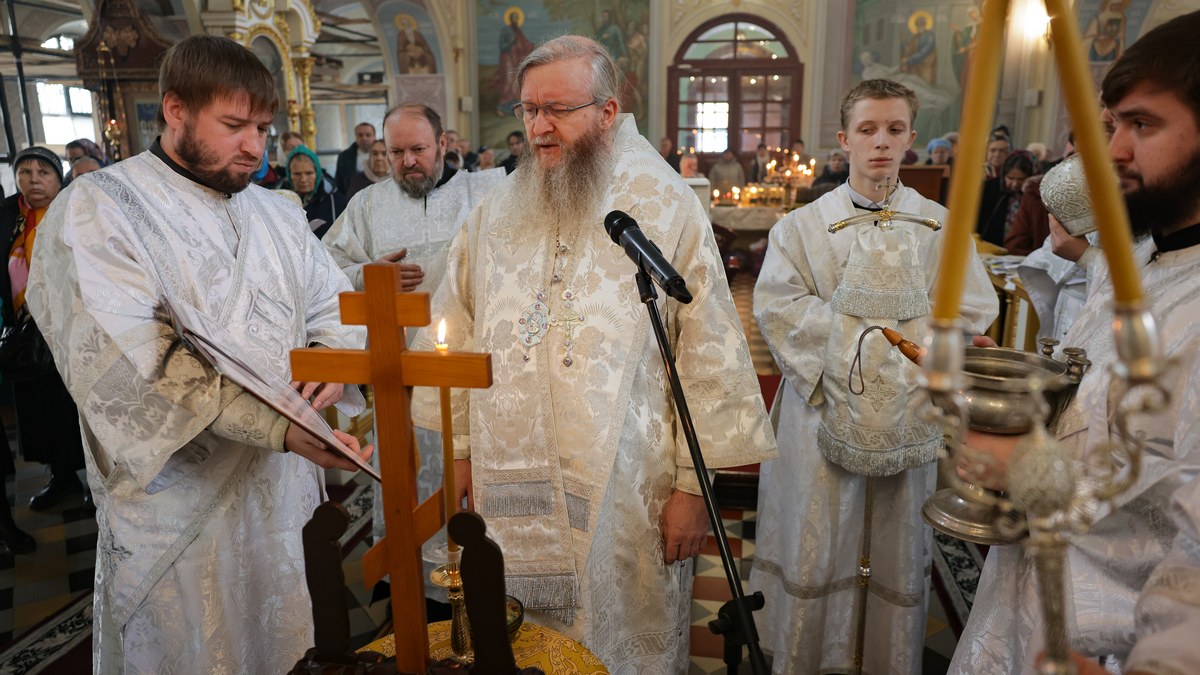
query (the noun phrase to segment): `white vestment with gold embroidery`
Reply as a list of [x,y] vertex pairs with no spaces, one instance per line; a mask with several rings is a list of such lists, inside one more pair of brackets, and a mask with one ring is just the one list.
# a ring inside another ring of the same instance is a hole
[[[470,217],[452,245],[447,276],[434,301],[433,317],[447,319],[451,349],[491,352],[495,384],[488,390],[455,391],[455,418],[457,451],[472,460],[475,505],[505,553],[507,592],[523,600],[532,616],[585,643],[613,672],[670,673],[686,671],[692,564],[664,566],[660,519],[663,506],[675,487],[699,493],[691,459],[679,426],[645,307],[639,302],[633,262],[607,236],[601,222],[610,209],[628,212],[684,277],[695,300],[689,305],[658,299],[708,468],[755,463],[776,453],[746,341],[721,266],[711,227],[695,194],[638,133],[632,117],[623,114],[617,120],[611,180],[591,222],[560,224],[579,234],[556,240],[557,224],[525,207],[527,196],[513,191],[514,181],[504,182]],[[436,395],[421,391],[414,409],[419,424],[438,428]],[[540,296],[545,308],[546,330],[529,331]],[[569,262],[555,282],[556,256]],[[422,331],[417,348],[428,347],[428,331]]]
[[[764,649],[772,653],[775,673],[853,672],[858,573],[863,530],[867,477],[847,470],[826,459],[818,445],[829,387],[846,388],[845,369],[839,367],[836,382],[827,381],[828,343],[838,317],[833,307],[834,294],[843,279],[859,227],[875,227],[869,223],[830,234],[827,226],[857,214],[846,183],[811,204],[787,215],[771,230],[768,251],[755,290],[755,316],[785,379],[772,411],[780,444],[780,459],[764,465],[760,477],[755,560],[748,590],[763,591],[768,601],[757,622]],[[864,673],[920,673],[932,534],[919,515],[922,504],[934,489],[936,463],[928,463],[894,475],[872,478],[871,572],[864,644]],[[981,333],[998,313],[997,297],[973,249],[960,254],[970,258],[961,309],[965,330]],[[910,229],[925,272],[922,286],[931,294],[941,256],[943,235],[916,224],[893,220],[892,226]],[[946,209],[902,186],[891,197],[892,210],[945,221]],[[928,327],[921,320],[904,322],[919,333],[904,336],[921,345]],[[863,357],[866,388],[880,387],[870,362]],[[855,335],[840,356],[853,359]]]
[[[351,286],[310,230],[303,212],[289,201],[253,185],[229,198],[179,175],[149,151],[72,183],[54,202],[41,226],[30,277],[29,306],[54,353],[56,364],[80,411],[87,450],[85,461],[98,524],[93,653],[96,673],[280,673],[289,669],[313,642],[310,599],[305,585],[301,529],[324,496],[323,470],[297,455],[280,452],[287,421],[182,349],[163,362],[176,335],[160,310],[160,298],[186,303],[225,329],[229,349],[254,368],[289,377],[289,350],[317,343],[340,348],[362,348],[366,331],[340,325],[337,295]],[[351,415],[361,411],[361,397],[344,411]]]

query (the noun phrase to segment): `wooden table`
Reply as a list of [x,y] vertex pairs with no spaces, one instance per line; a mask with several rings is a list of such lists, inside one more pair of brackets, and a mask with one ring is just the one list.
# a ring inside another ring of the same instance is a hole
[[[531,624],[524,624],[519,630],[517,637],[513,644],[513,653],[519,668],[538,667],[548,674],[579,675],[605,675],[609,672],[599,659],[584,646],[551,629]],[[431,661],[453,657],[450,646],[450,621],[432,623],[428,625]],[[390,657],[395,651],[393,634],[368,644],[361,651],[369,650],[378,652]]]

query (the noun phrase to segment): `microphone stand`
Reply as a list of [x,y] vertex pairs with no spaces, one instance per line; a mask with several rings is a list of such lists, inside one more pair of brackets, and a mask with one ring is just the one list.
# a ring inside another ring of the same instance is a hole
[[690,451],[710,522],[733,598],[720,608],[717,619],[709,622],[709,628],[714,634],[722,635],[725,641],[724,658],[728,673],[736,674],[742,659],[742,644],[748,646],[751,671],[755,675],[763,675],[768,672],[765,657],[760,646],[752,612],[764,607],[764,595],[760,592],[745,596],[718,507],[716,503],[693,423],[680,382],[675,361],[657,305],[658,294],[643,265],[639,264],[636,279],[641,302],[646,305],[671,388],[677,413]]

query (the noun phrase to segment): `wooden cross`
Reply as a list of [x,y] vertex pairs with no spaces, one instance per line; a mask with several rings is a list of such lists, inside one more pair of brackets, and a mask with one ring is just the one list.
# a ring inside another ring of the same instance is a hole
[[382,479],[386,536],[364,555],[364,581],[368,588],[390,574],[393,615],[396,628],[396,670],[423,673],[429,662],[421,545],[440,529],[447,517],[441,489],[418,505],[417,498],[410,388],[414,386],[485,388],[492,386],[490,354],[410,351],[406,349],[405,328],[430,325],[429,294],[402,292],[398,267],[385,263],[374,263],[363,267],[365,291],[340,294],[341,321],[348,325],[367,325],[368,350],[298,349],[291,351],[292,377],[301,381],[373,384],[376,407],[377,443]]

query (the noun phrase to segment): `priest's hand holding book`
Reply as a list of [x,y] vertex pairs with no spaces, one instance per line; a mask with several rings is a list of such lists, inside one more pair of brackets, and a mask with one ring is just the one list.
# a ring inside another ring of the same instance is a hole
[[[350,471],[358,471],[359,467],[349,460],[330,450],[325,443],[295,424],[290,424],[284,436],[284,448],[311,461],[321,467],[327,469],[335,468]],[[333,428],[332,434],[365,462],[373,454],[374,446],[370,445],[360,449],[359,441],[355,436]]]

